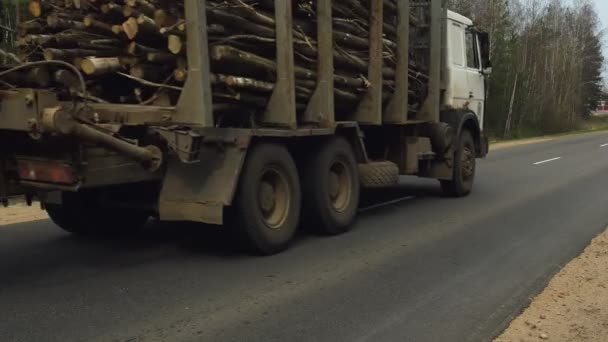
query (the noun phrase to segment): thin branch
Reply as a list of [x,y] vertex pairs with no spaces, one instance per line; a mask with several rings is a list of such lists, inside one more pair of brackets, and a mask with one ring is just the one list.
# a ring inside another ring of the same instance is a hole
[[144,85],[152,87],[163,88],[170,89],[178,91],[182,91],[184,89],[181,87],[173,86],[165,84],[157,83],[145,80],[145,79],[140,78],[120,72],[117,72],[117,74],[132,80],[136,81],[141,84]]

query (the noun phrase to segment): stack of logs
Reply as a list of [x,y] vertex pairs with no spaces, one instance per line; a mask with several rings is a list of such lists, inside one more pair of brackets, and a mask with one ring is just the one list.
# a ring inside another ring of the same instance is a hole
[[[65,97],[86,96],[90,101],[133,104],[175,105],[187,75],[186,40],[187,29],[185,21],[183,0],[31,0],[28,10],[35,19],[22,23],[17,30],[21,61],[59,60],[74,64],[86,77],[88,92],[75,95],[76,79],[70,71],[43,67],[34,68],[21,75],[10,74],[3,78],[0,87],[17,86],[52,88]],[[274,87],[276,71],[274,0],[207,0],[208,31],[212,76],[213,99],[216,110],[256,114],[264,109]],[[376,0],[332,0],[337,113],[347,113],[356,107],[370,83],[366,79],[369,56],[369,32],[370,2]],[[296,65],[296,97],[299,110],[303,109],[313,93],[316,82],[317,35],[316,22],[316,0],[294,0],[294,49]],[[397,0],[384,0],[384,78],[385,100],[389,99],[394,87],[397,16]],[[425,66],[411,64],[409,72],[410,80],[410,110],[415,109],[424,99],[427,80]]]

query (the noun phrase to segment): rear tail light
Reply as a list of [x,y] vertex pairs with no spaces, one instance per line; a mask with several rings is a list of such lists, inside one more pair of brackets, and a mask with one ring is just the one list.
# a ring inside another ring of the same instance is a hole
[[23,160],[18,160],[18,171],[21,180],[28,181],[51,183],[68,184],[74,184],[76,181],[72,168],[69,164],[43,161]]

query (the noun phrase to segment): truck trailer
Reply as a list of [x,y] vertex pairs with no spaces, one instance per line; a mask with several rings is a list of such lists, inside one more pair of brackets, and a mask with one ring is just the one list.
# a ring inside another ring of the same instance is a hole
[[[10,197],[24,194],[28,200],[38,199],[54,223],[70,233],[88,235],[133,232],[153,218],[163,221],[185,221],[226,226],[238,241],[257,253],[267,255],[286,250],[300,225],[310,227],[321,233],[333,235],[348,232],[356,217],[361,189],[394,187],[402,174],[437,179],[446,196],[463,197],[472,191],[477,159],[488,155],[488,143],[483,131],[485,108],[485,79],[491,73],[489,37],[465,17],[447,10],[441,0],[372,0],[261,1],[258,11],[250,1],[225,1],[234,5],[216,9],[217,2],[202,0],[178,0],[172,26],[153,25],[146,10],[158,12],[164,1],[59,1],[40,1],[33,1],[34,12],[51,26],[30,25],[20,32],[23,44],[65,33],[58,28],[64,24],[73,32],[104,32],[113,28],[117,37],[99,39],[95,44],[120,42],[170,60],[167,53],[144,48],[161,39],[139,40],[128,33],[130,23],[139,22],[139,31],[154,29],[149,37],[173,37],[172,53],[187,61],[183,83],[151,82],[123,73],[126,82],[134,80],[178,94],[166,104],[122,101],[102,101],[91,95],[96,73],[117,71],[107,55],[89,56],[93,42],[79,43],[79,49],[63,49],[61,38],[42,42],[44,59],[24,61],[16,56],[13,63],[0,68],[0,199],[6,204]],[[249,40],[253,32],[271,32],[275,37],[265,37],[262,43],[274,47],[268,58],[243,52],[243,40],[224,39],[221,47],[212,37],[231,24],[244,27],[238,36]],[[218,83],[248,90],[267,89],[267,99],[231,91],[228,103],[218,95]],[[340,44],[354,45],[365,42],[365,57],[346,60]],[[105,25],[119,20],[108,5],[122,6],[132,16],[122,25]],[[32,85],[32,72],[42,68],[51,74],[46,86]],[[335,17],[342,7],[367,16],[365,22]],[[302,56],[302,32],[308,33],[315,55]],[[70,18],[52,12],[64,6],[74,13]],[[297,13],[305,4],[312,14],[304,21]],[[218,63],[221,50],[232,59],[232,65]],[[103,85],[105,92],[123,87],[119,82]],[[353,67],[349,77],[337,71],[346,65]],[[354,34],[357,27],[365,27],[366,37]],[[230,76],[241,68],[257,72]],[[260,80],[260,68],[268,81]]]

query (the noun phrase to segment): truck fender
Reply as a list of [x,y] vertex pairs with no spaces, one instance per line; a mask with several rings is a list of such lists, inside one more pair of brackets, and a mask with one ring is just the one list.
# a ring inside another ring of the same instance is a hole
[[472,134],[475,144],[477,157],[482,158],[486,156],[488,152],[488,143],[487,139],[483,134],[477,117],[474,112],[467,110],[449,109],[441,112],[440,117],[441,122],[448,123],[456,132],[455,138],[459,139],[463,131],[467,130]]
[[231,205],[245,158],[247,154],[247,148],[231,145],[216,146],[206,145],[201,148],[200,155],[201,162],[195,163],[184,163],[175,157],[168,160],[167,170],[164,180],[158,205],[160,219],[164,221],[188,221],[219,225],[224,223],[223,212],[224,208]]

